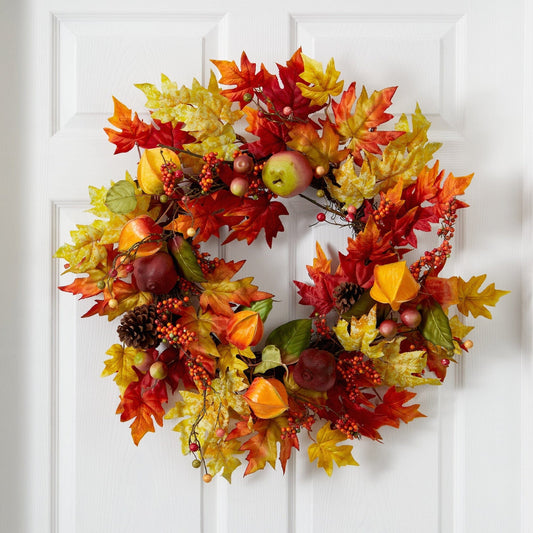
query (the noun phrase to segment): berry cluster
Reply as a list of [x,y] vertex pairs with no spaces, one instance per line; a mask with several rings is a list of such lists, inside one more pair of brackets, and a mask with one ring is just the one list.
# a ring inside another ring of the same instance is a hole
[[170,161],[164,163],[161,167],[161,175],[164,188],[164,192],[169,198],[174,199],[179,198],[180,194],[178,194],[180,191],[178,184],[182,179],[184,175],[183,171],[177,168],[177,166],[174,162]]
[[450,241],[453,236],[455,231],[454,227],[457,217],[456,199],[452,199],[447,205],[444,211],[443,216],[442,226],[437,232],[438,236],[443,237],[443,242],[437,247],[430,251],[426,251],[422,257],[411,265],[410,270],[414,277],[420,280],[424,278],[431,269],[437,274],[442,270],[451,252],[452,248]]
[[180,326],[172,322],[172,316],[180,314],[183,308],[189,301],[189,297],[185,296],[182,300],[175,298],[169,298],[159,302],[156,307],[156,312],[158,317],[156,320],[156,330],[158,334],[158,338],[166,342],[170,345],[186,350],[190,343],[195,341],[197,337],[196,333],[189,331],[186,327]]
[[189,373],[193,380],[197,383],[197,387],[201,390],[206,390],[211,384],[212,379],[209,373],[205,368],[202,363],[201,356],[193,354],[186,352],[187,361],[186,366],[187,366]]
[[337,429],[346,435],[350,439],[359,437],[359,428],[357,423],[346,413],[343,416],[336,420],[334,424],[330,427]]
[[303,428],[310,431],[312,427],[316,420],[314,415],[310,414],[305,414],[301,416],[294,416],[292,415],[288,416],[288,427],[281,427],[281,438],[283,440],[297,437],[297,435],[301,430]]
[[336,370],[345,381],[348,392],[348,398],[352,401],[358,401],[360,397],[359,387],[376,387],[382,383],[381,375],[375,370],[371,361],[365,358],[361,352],[343,352],[337,362]]
[[207,193],[213,185],[214,181],[218,175],[218,167],[223,161],[223,159],[217,158],[218,154],[215,152],[211,152],[202,157],[205,162],[202,168],[199,176],[200,180],[199,183],[203,193]]
[[392,205],[390,201],[383,194],[381,197],[380,203],[377,209],[373,214],[374,219],[376,222],[383,219],[389,215]]
[[325,339],[329,339],[332,337],[331,330],[327,323],[326,316],[321,316],[314,319],[314,329],[310,331],[315,333],[319,336],[323,337]]

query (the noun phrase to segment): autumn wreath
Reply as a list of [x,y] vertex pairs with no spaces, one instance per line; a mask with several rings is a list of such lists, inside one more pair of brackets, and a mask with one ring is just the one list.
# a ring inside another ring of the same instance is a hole
[[[61,246],[56,253],[75,280],[59,289],[86,297],[101,296],[84,316],[107,315],[110,321],[122,315],[118,329],[119,342],[109,348],[103,376],[113,375],[121,393],[117,411],[122,421],[133,420],[130,427],[135,444],[165,418],[179,420],[174,429],[180,434],[183,453],[192,455],[192,466],[202,468],[204,482],[219,472],[229,481],[245,453],[245,476],[279,460],[284,471],[302,428],[310,434],[309,458],[331,474],[334,465],[355,465],[351,445],[338,443],[364,437],[381,441],[379,429],[422,416],[408,388],[424,384],[440,385],[451,362],[473,346],[466,337],[472,328],[450,311],[454,305],[460,315],[492,318],[488,309],[505,293],[491,284],[481,290],[485,275],[470,278],[440,276],[451,251],[457,213],[468,205],[459,200],[473,177],[444,176],[437,162],[428,166],[440,144],[427,141],[429,123],[417,107],[410,120],[403,114],[392,129],[378,129],[394,117],[386,112],[396,87],[368,93],[363,86],[357,97],[355,82],[344,89],[332,58],[326,67],[298,51],[274,74],[242,57],[240,67],[233,61],[212,61],[222,75],[218,80],[212,72],[207,88],[194,80],[191,87],[180,87],[163,75],[160,88],[148,83],[136,86],[146,95],[150,118],[146,122],[117,100],[107,133],[117,152],[140,151],[136,177],[128,175],[108,188],[89,188],[94,223],[79,226],[71,234],[73,243]],[[290,321],[264,334],[264,325],[273,306],[273,295],[256,288],[251,277],[234,279],[244,262],[211,257],[200,246],[225,228],[225,243],[244,239],[249,245],[262,234],[269,246],[283,227],[280,217],[289,213],[280,198],[300,195],[318,207],[317,221],[351,229],[346,250],[330,260],[317,242],[314,263],[307,267],[312,283],[295,281],[301,304],[310,307],[310,318]],[[435,231],[440,243],[432,250],[417,253],[417,233]],[[235,131],[244,116],[251,138],[246,139]],[[166,411],[170,398],[175,405]]]

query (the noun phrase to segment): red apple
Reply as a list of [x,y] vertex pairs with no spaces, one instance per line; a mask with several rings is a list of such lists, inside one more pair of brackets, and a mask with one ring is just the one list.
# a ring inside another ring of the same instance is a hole
[[313,178],[313,170],[306,156],[297,151],[283,151],[275,154],[270,157],[266,163],[262,171],[262,178],[265,185],[274,193],[283,197],[292,197],[297,195],[304,191],[310,184]]
[[335,357],[330,352],[323,350],[310,348],[301,352],[298,361],[294,366],[293,377],[295,382],[301,387],[321,392],[325,392],[333,387],[336,378],[335,374],[336,362]]
[[237,177],[232,180],[230,184],[230,191],[236,196],[241,197],[245,195],[249,187],[249,183],[247,179],[243,177]]
[[410,328],[416,328],[421,322],[422,318],[420,313],[416,309],[412,308],[408,308],[401,312],[400,317],[404,325]]
[[233,168],[235,172],[243,174],[247,174],[251,172],[254,166],[254,161],[249,155],[245,154],[239,154],[234,160],[233,164]]
[[141,291],[146,291],[155,294],[166,294],[173,288],[178,279],[178,275],[176,271],[172,257],[168,254],[163,252],[159,252],[153,255],[138,258],[133,262],[135,280],[138,287]]

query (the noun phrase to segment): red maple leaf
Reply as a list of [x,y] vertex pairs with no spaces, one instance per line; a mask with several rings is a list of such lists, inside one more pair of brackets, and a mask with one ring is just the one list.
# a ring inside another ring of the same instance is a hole
[[184,122],[178,122],[173,126],[171,122],[163,123],[153,118],[153,126],[152,124],[149,137],[143,143],[139,142],[139,147],[148,149],[163,145],[182,149],[184,144],[194,143],[197,140],[188,132],[183,130]]
[[[301,47],[293,54],[290,60],[286,62],[286,66],[278,64],[279,78],[269,73],[263,65],[262,70],[264,75],[263,92],[259,96],[265,103],[272,111],[276,111],[281,114],[284,108],[289,107],[293,116],[299,119],[310,123],[317,127],[315,123],[309,120],[310,115],[320,110],[323,106],[312,105],[309,99],[303,96],[300,89],[296,84],[298,82],[308,85],[308,83],[300,78],[300,74],[304,71],[304,65],[301,53]],[[280,79],[282,83],[280,86]]]
[[283,224],[281,223],[280,216],[289,214],[286,208],[282,203],[276,201],[272,201],[265,197],[261,197],[256,200],[249,198],[243,198],[241,204],[231,208],[226,207],[226,217],[239,217],[241,221],[237,224],[231,223],[231,232],[223,243],[225,244],[234,240],[246,240],[247,244],[251,244],[258,236],[262,229],[264,231],[267,244],[271,248],[273,239],[280,232],[284,230]]
[[227,209],[240,205],[241,199],[230,192],[226,190],[221,190],[209,195],[201,196],[197,198],[179,202],[180,207],[187,213],[180,215],[164,228],[185,233],[190,226],[198,232],[193,241],[195,244],[206,241],[212,236],[219,237],[219,232],[220,228],[226,225],[232,226],[242,221],[243,216],[228,216]]
[[400,419],[406,424],[415,418],[420,417],[427,416],[419,412],[420,404],[414,404],[407,406],[403,405],[416,396],[416,393],[403,389],[398,389],[393,386],[388,389],[383,398],[382,403],[378,404],[375,409],[375,413],[385,416],[383,424],[398,428]]
[[247,106],[244,110],[249,126],[245,130],[259,137],[259,140],[244,144],[241,149],[248,151],[258,159],[264,158],[272,154],[286,149],[286,144],[290,139],[287,126],[283,123],[270,120],[260,114],[258,110]]
[[263,81],[263,71],[256,72],[256,64],[249,61],[244,50],[241,55],[241,63],[239,68],[234,61],[220,60],[211,60],[221,73],[220,83],[226,85],[235,85],[234,88],[222,90],[221,93],[232,101],[239,101],[241,109],[246,106],[248,102],[244,100],[244,94],[254,95],[254,89],[261,86]]
[[145,123],[139,119],[137,113],[134,114],[132,120],[132,110],[113,97],[114,105],[114,113],[112,117],[108,119],[111,124],[120,130],[119,131],[109,128],[103,128],[108,136],[110,142],[116,145],[115,155],[116,154],[130,151],[136,144],[143,145],[149,137],[151,132],[151,125]]
[[382,234],[371,216],[367,222],[364,230],[359,233],[355,239],[348,238],[347,256],[339,253],[340,262],[343,272],[352,280],[363,288],[369,288],[373,283],[373,273],[375,264],[385,264],[393,262],[397,260],[397,255],[390,243],[390,234]]
[[163,426],[163,417],[165,413],[162,404],[168,401],[166,386],[163,381],[159,381],[148,388],[143,387],[143,383],[140,381],[130,383],[125,391],[117,410],[117,414],[121,414],[120,420],[124,422],[133,418],[134,420],[130,427],[133,440],[136,446],[146,433],[155,431],[153,420],[155,420],[159,426]]

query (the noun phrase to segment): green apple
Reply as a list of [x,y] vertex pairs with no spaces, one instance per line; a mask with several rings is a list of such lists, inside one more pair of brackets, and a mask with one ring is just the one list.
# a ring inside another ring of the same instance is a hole
[[305,155],[297,151],[283,151],[275,154],[270,157],[266,163],[262,171],[262,179],[265,185],[274,193],[283,197],[292,197],[297,195],[304,191],[310,184],[313,178],[313,170]]

